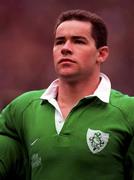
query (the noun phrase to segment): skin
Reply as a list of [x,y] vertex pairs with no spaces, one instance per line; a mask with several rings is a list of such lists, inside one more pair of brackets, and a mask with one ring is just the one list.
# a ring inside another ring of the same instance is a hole
[[108,53],[108,47],[104,46],[98,49],[96,47],[95,41],[91,35],[92,27],[91,23],[74,20],[66,21],[60,24],[56,29],[54,45],[53,50],[54,64],[56,72],[59,78],[58,98],[57,99],[58,102],[64,117],[66,117],[72,108],[81,98],[94,92],[98,85],[100,80],[99,76],[100,74],[100,65],[107,59]]

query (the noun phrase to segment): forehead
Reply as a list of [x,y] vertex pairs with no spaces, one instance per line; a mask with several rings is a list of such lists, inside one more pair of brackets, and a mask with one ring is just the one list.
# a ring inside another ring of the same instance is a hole
[[90,33],[91,35],[91,30],[92,26],[90,22],[86,22],[75,20],[68,20],[70,21],[65,21],[63,22],[57,27],[56,32],[56,36],[69,35],[69,34],[72,35],[84,35],[84,34],[89,36]]

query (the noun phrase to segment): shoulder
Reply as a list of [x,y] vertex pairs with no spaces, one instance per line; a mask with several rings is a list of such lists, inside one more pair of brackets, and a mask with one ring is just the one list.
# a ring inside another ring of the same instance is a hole
[[121,116],[124,121],[126,125],[127,122],[127,125],[131,131],[133,135],[134,133],[134,97],[132,96],[127,95],[115,90],[111,90],[110,100],[109,105],[113,111],[112,112],[114,117],[114,113],[119,119]]
[[15,99],[13,100],[15,101],[19,101],[22,100],[20,101],[25,100],[29,100],[27,101],[32,100],[34,100],[39,99],[41,95],[42,95],[45,90],[44,89],[42,90],[35,90],[26,92],[22,94]]
[[134,116],[134,97],[132,96],[127,95],[115,90],[111,90],[110,100],[109,104],[115,108],[119,110],[128,117],[129,117],[133,118]]
[[21,112],[31,104],[35,102],[37,103],[41,103],[41,99],[40,98],[43,93],[46,90],[34,90],[32,91],[26,92],[17,97],[8,104],[3,110],[3,111],[7,111],[7,110],[9,111],[16,112],[16,109],[18,112],[18,109],[20,113]]
[[115,90],[112,89],[111,92],[110,98],[110,102],[111,104],[123,107],[124,107],[128,108],[126,107],[130,106],[134,107],[134,96],[130,96],[119,91]]

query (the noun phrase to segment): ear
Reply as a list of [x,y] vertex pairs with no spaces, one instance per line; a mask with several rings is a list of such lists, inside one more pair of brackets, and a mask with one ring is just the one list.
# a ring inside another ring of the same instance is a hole
[[102,63],[107,59],[109,54],[109,50],[108,46],[103,46],[99,48],[98,51],[98,56],[97,61],[98,63]]

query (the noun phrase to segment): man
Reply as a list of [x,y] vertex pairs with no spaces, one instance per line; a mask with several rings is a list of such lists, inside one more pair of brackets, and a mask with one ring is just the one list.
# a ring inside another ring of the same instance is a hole
[[[57,180],[61,179],[68,180],[87,180],[91,179],[98,180],[117,180],[132,179],[133,173],[133,158],[133,152],[130,145],[134,134],[134,115],[133,111],[134,103],[134,98],[130,97],[112,89],[110,81],[108,77],[101,73],[101,64],[106,61],[109,54],[109,50],[107,44],[107,29],[102,19],[97,15],[87,11],[81,10],[72,10],[62,13],[59,17],[55,27],[55,36],[53,50],[54,64],[58,79],[53,82],[45,92],[44,90],[28,92],[17,98],[4,109],[2,113],[3,120],[0,132],[11,137],[19,140],[27,152],[29,161],[31,165],[31,180]],[[130,147],[131,154],[127,153]]]

